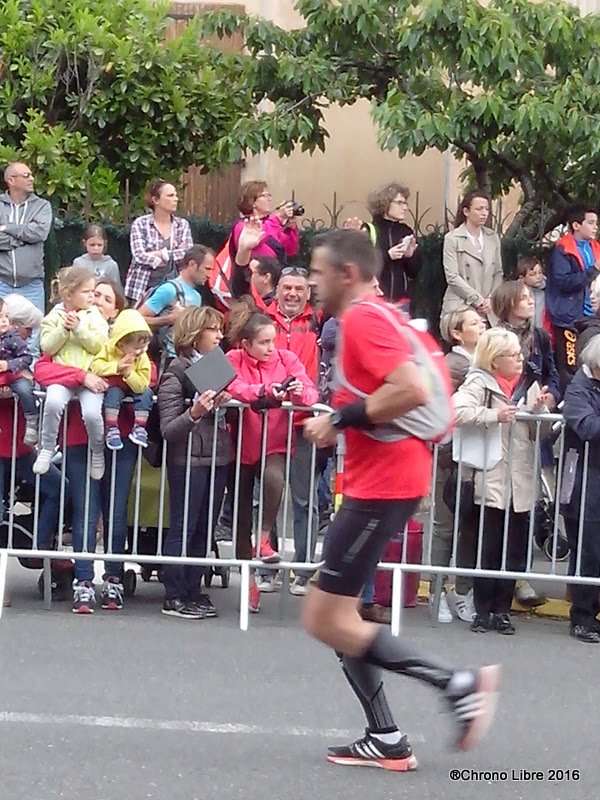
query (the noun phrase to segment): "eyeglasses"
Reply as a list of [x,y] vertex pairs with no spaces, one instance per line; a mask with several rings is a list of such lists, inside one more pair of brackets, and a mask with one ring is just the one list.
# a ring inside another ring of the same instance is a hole
[[33,174],[30,172],[26,173],[14,173],[12,177],[17,177],[25,179],[33,178]]
[[273,195],[269,192],[266,192],[266,191],[259,194],[257,199],[262,197],[267,198],[271,198],[272,196]]
[[408,202],[405,200],[395,200],[395,199],[390,202],[390,206],[392,204],[396,204],[402,206],[408,206]]
[[281,272],[281,276],[292,276],[296,275],[301,277],[308,278],[309,272],[307,269],[298,267],[285,267]]
[[518,353],[509,353],[503,354],[499,357],[506,358],[510,358],[514,360],[523,360],[523,356],[522,352],[519,351]]

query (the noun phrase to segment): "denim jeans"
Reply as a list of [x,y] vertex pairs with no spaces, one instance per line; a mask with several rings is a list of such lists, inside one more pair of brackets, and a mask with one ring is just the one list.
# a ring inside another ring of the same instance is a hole
[[[123,449],[111,452],[106,458],[106,471],[101,483],[101,497],[104,531],[104,548],[107,553],[110,539],[111,513],[111,488],[114,458],[115,470],[114,495],[112,507],[112,552],[116,554],[124,554],[128,528],[128,505],[131,485],[138,454],[138,447],[128,439],[125,439]],[[105,560],[105,577],[115,577],[122,581],[123,569],[123,563]]]
[[[214,488],[212,530],[208,532],[211,467],[207,466],[191,467],[186,538],[188,556],[206,557],[208,536],[212,537],[223,499],[228,470],[226,466],[216,467]],[[167,474],[169,486],[170,508],[169,530],[163,548],[163,555],[178,556],[182,555],[185,494],[185,465],[167,465]],[[177,564],[167,564],[163,570],[163,581],[165,588],[165,600],[179,599],[185,602],[197,600],[200,593],[200,584],[205,570],[204,566],[185,566]]]
[[14,395],[17,396],[23,412],[26,418],[38,418],[38,411],[37,402],[34,393],[33,382],[24,377],[20,377],[10,383],[10,387]]
[[[0,298],[4,298],[6,295],[14,293],[20,294],[31,302],[44,314],[46,313],[45,304],[45,292],[43,279],[40,278],[32,280],[25,284],[19,287],[15,287],[8,283],[0,280]],[[33,332],[31,337],[28,341],[29,350],[36,359],[40,354],[39,345],[39,328]]]
[[[294,558],[295,562],[313,561],[317,541],[319,520],[318,509],[318,478],[315,465],[315,473],[313,481],[313,493],[311,499],[310,494],[312,445],[305,439],[301,430],[296,432],[296,449],[291,461],[290,476],[290,484],[293,506],[294,528],[294,543],[295,549]],[[307,551],[309,514],[312,514],[311,545],[310,555]],[[310,577],[315,570],[298,570],[297,574],[303,577]]]
[[366,582],[362,590],[361,595],[361,600],[364,605],[371,605],[374,603],[375,593],[375,580],[373,576]]
[[[66,476],[69,482],[72,505],[72,542],[74,552],[94,552],[96,548],[96,533],[101,509],[100,482],[89,478],[89,501],[87,519],[85,513],[86,483],[88,479],[87,445],[68,446],[65,451],[66,469]],[[75,561],[74,570],[75,579],[81,581],[93,581],[94,573],[94,566],[93,561]]]
[[111,386],[106,391],[104,398],[104,407],[111,410],[119,410],[125,397],[131,397],[133,400],[133,405],[134,411],[150,412],[153,405],[153,393],[151,389],[147,389],[143,392],[138,394],[132,392],[116,386]]
[[[45,475],[40,477],[40,505],[38,521],[38,538],[37,545],[38,549],[52,549],[56,532],[59,512],[58,500],[60,489],[60,471],[52,464],[49,470]],[[16,477],[31,487],[35,487],[35,476],[32,471],[33,459],[32,453],[16,457]],[[0,458],[0,487],[4,487],[5,476],[9,476],[11,468],[11,458]],[[2,491],[2,511],[4,511],[4,495]]]

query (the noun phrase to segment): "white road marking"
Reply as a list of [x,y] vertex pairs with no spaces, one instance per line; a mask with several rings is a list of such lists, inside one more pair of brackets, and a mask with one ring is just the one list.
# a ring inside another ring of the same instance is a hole
[[[290,727],[255,725],[240,723],[219,723],[207,721],[183,720],[159,720],[143,718],[49,714],[7,711],[1,711],[0,716],[0,723],[36,725],[68,725],[72,726],[138,730],[218,734],[273,735],[350,739],[356,738],[359,730],[329,729],[315,729],[303,727]],[[425,742],[423,735],[409,734],[411,741]]]

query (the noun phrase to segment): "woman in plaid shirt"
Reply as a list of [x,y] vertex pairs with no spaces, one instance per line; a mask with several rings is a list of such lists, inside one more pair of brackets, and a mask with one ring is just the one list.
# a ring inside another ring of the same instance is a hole
[[151,213],[139,217],[132,224],[130,236],[130,245],[132,260],[126,279],[125,294],[131,306],[135,307],[149,288],[159,285],[170,270],[171,262],[177,269],[180,265],[185,252],[194,244],[189,224],[184,218],[175,216],[178,204],[177,190],[173,185],[163,180],[156,180],[149,185],[145,199],[147,207],[151,209]]

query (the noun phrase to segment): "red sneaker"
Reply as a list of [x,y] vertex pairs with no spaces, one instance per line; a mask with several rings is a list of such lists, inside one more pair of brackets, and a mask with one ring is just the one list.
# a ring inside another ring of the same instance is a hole
[[264,538],[266,539],[261,540],[259,554],[261,560],[265,563],[276,563],[280,561],[281,557],[279,553],[273,548],[268,538]]
[[260,609],[260,601],[261,595],[259,590],[254,580],[252,580],[250,585],[249,592],[249,609],[250,613],[259,613]]

